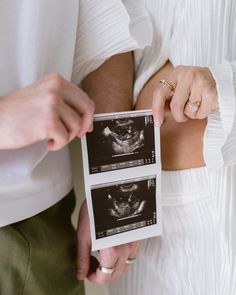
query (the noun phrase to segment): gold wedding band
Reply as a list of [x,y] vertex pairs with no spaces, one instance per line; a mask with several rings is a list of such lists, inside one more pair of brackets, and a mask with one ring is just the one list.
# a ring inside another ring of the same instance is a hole
[[201,102],[200,101],[194,102],[194,103],[189,101],[188,99],[186,103],[186,104],[190,109],[192,113],[193,113],[197,112],[201,104]]
[[173,93],[175,90],[175,89],[173,85],[171,83],[164,79],[163,79],[159,81],[161,84],[166,85]]
[[126,260],[126,264],[131,265],[135,263],[136,258],[129,258]]
[[115,267],[111,268],[107,268],[100,265],[99,266],[99,270],[105,274],[110,275],[112,275],[113,271],[114,273]]

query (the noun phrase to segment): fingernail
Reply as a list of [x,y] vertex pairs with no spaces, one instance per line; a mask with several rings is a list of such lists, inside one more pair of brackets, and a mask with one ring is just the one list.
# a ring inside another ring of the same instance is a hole
[[92,124],[89,129],[88,132],[92,132],[93,130],[93,124]]
[[155,118],[154,121],[155,127],[156,127],[160,128],[163,122],[163,121],[158,118]]
[[84,130],[80,130],[77,135],[80,139],[81,138],[86,134],[82,131]]

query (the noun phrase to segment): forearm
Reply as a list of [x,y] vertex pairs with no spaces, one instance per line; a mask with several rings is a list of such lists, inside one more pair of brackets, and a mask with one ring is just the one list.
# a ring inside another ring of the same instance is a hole
[[133,55],[131,51],[127,53],[119,54],[112,57],[108,60],[99,68],[95,71],[90,74],[82,81],[82,85],[83,89],[94,101],[96,106],[95,111],[97,113],[116,112],[123,111],[127,111],[132,109],[133,90],[134,74],[134,70]]

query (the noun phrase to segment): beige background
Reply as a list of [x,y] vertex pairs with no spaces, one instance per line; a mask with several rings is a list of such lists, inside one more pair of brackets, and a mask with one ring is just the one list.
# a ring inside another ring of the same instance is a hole
[[[75,211],[72,217],[73,224],[76,226],[78,216],[79,208],[85,196],[84,187],[83,176],[82,163],[81,152],[81,148],[80,141],[76,139],[77,140],[74,140],[70,147],[71,147],[72,166],[74,178],[74,182],[75,190],[77,198],[77,203]],[[104,295],[104,291],[102,287],[96,285],[88,282],[85,283],[86,289],[86,295]]]

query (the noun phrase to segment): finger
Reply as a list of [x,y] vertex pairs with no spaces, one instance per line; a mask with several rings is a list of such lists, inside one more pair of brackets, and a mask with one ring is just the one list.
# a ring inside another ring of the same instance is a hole
[[197,105],[201,106],[200,105],[202,100],[202,91],[200,87],[195,87],[195,83],[191,88],[191,91],[189,99],[190,104],[186,103],[185,106],[184,110],[184,114],[191,119],[196,119],[196,114],[198,110],[197,108],[191,107],[191,104],[198,106]]
[[186,103],[184,111],[184,113],[188,118],[192,119],[196,119],[196,115],[199,108],[201,104],[201,100],[195,101],[194,100],[190,98]]
[[88,131],[88,132],[92,132],[94,127],[93,124],[93,122],[90,126],[89,130]]
[[82,125],[82,121],[78,113],[75,112],[72,108],[65,104],[62,104],[59,110],[59,114],[60,118],[61,119],[69,134],[69,142],[81,131]]
[[215,95],[209,94],[205,95],[204,93],[202,99],[201,104],[196,114],[196,118],[199,119],[203,119],[207,118],[210,113],[214,110],[216,103],[216,99]]
[[91,132],[93,129],[93,119],[94,109],[87,109],[86,113],[82,114],[81,120],[82,119],[81,125],[81,129],[79,133],[78,132],[78,137],[82,137],[84,136],[86,132]]
[[80,210],[78,226],[77,233],[77,279],[81,281],[85,279],[88,275],[90,268],[90,263],[91,243],[88,213],[87,206],[86,202],[84,202]]
[[90,267],[90,262],[91,246],[90,242],[88,239],[84,239],[84,236],[78,235],[77,244],[77,270],[76,275],[78,280],[81,281],[85,279],[88,275]]
[[[173,95],[172,91],[173,92],[171,88],[166,85],[162,83],[159,83],[154,92],[153,97],[152,108],[156,126],[161,126],[164,120],[165,106],[165,102]],[[167,80],[170,85],[173,85],[173,89],[176,83],[175,76],[169,76]]]
[[80,114],[81,120],[81,129],[79,133],[78,134],[79,137],[81,137],[87,132],[91,130],[91,126],[93,121],[93,117],[95,108],[94,102],[88,97],[88,95],[76,86],[70,83],[69,85],[64,92],[66,96],[65,100],[74,110]]
[[126,262],[127,260],[130,256],[132,251],[131,250],[131,244],[123,244],[125,245],[118,246],[119,257],[115,266],[115,269],[113,274],[112,275],[112,281],[114,281],[118,279],[121,275],[121,274],[125,272],[129,266],[127,266]]
[[[119,257],[117,249],[114,247],[100,250],[99,256],[100,254],[100,265],[106,268],[107,268],[111,269],[115,267]],[[103,285],[113,280],[112,279],[113,274],[106,274],[102,272],[98,267],[95,273],[93,273],[89,274],[88,277],[89,280],[100,285]]]
[[81,128],[77,135],[81,137],[88,131],[91,129],[92,119],[93,121],[93,116],[95,108],[94,102],[89,98],[87,94],[74,84],[66,80],[58,74],[51,74],[41,79],[40,84],[48,82],[49,86],[48,87],[57,95],[61,97],[66,104],[71,107],[74,111],[80,115],[81,121]]
[[50,128],[49,129],[49,133],[47,137],[48,139],[49,137],[48,144],[48,149],[52,151],[54,151],[58,150],[62,148],[68,143],[69,137],[68,130],[67,132],[66,128],[62,122],[61,122],[58,117],[58,120],[53,122]]
[[135,258],[137,257],[140,250],[141,244],[141,242],[139,241],[135,241],[137,242],[133,242],[132,245],[132,249],[130,255],[129,253],[129,258]]
[[184,111],[185,105],[187,100],[189,99],[190,89],[189,85],[186,83],[178,80],[174,95],[171,101],[170,106],[171,112],[174,118],[177,122],[184,122],[188,120],[189,119],[185,116]]
[[127,268],[126,261],[128,258],[127,256],[123,256],[118,259],[116,264],[114,273],[113,273],[110,281],[114,282],[115,281],[121,276],[121,274],[125,272]]
[[[136,241],[138,242],[133,242],[132,245],[130,253],[126,261],[126,267],[125,271],[127,271],[131,269],[132,267],[133,262],[134,264],[138,256],[138,252],[139,254],[141,244],[140,241]],[[128,259],[133,260],[131,264],[127,263],[127,261]]]
[[113,273],[112,277],[112,281],[114,281],[118,279],[122,274],[123,273],[131,269],[132,267],[132,265],[127,263],[128,258],[129,259],[134,261],[135,263],[135,260],[138,255],[139,250],[140,246],[140,242],[131,242],[133,243],[129,243],[119,246],[119,258],[116,264],[114,273]]

